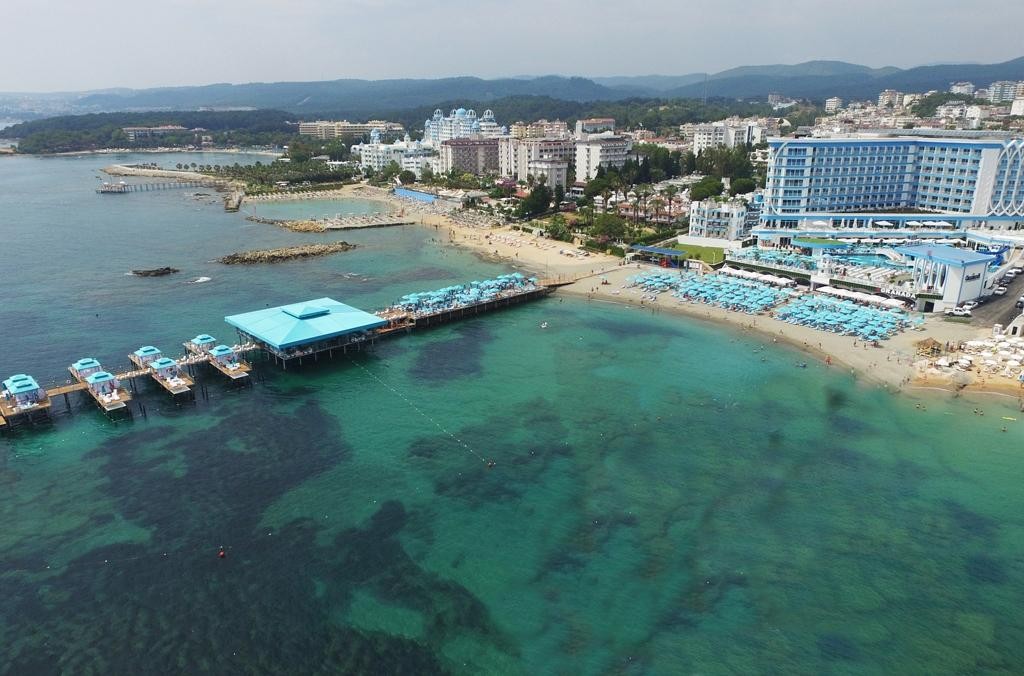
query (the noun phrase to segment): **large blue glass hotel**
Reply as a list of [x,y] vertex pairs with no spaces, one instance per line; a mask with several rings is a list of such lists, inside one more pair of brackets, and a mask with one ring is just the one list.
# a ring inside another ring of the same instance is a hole
[[754,233],[762,239],[779,239],[788,235],[831,235],[837,230],[854,234],[884,233],[888,234],[961,233],[967,230],[1007,231],[1024,230],[1024,140],[983,132],[944,132],[942,137],[920,135],[916,132],[896,132],[892,135],[877,134],[835,138],[781,138],[769,140],[771,155],[761,221]]

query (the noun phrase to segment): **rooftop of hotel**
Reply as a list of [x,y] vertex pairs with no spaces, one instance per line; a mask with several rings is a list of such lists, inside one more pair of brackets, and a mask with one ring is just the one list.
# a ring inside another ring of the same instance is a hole
[[960,266],[965,266],[983,262],[987,263],[994,259],[993,255],[982,254],[972,250],[937,244],[925,244],[922,245],[899,247],[894,250],[898,253],[911,258],[920,258]]
[[264,309],[225,317],[225,321],[245,333],[277,349],[284,349],[323,341],[331,338],[384,326],[387,322],[377,316],[339,302],[330,298],[325,297],[294,304]]

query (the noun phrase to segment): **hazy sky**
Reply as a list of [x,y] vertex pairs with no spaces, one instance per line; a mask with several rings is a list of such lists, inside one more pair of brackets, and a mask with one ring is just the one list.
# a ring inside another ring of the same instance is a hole
[[45,91],[262,81],[473,75],[483,77],[554,73],[590,76],[716,71],[740,65],[797,62],[828,57],[872,66],[1004,61],[1024,54],[1019,26],[1024,25],[1024,1],[1011,0],[860,0],[853,3],[830,0],[791,0],[771,3],[748,0],[647,0],[643,2],[600,0],[220,0],[6,0],[0,21],[0,91]]

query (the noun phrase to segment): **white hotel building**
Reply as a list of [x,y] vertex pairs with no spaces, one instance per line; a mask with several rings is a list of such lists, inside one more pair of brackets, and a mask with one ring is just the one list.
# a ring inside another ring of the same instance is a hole
[[550,187],[559,184],[565,187],[568,167],[575,159],[575,141],[567,138],[518,138],[505,136],[499,139],[499,172],[501,176],[512,177],[519,181],[526,181],[529,175],[536,177],[543,175],[548,177],[547,183]]
[[407,134],[403,140],[388,144],[380,142],[380,138],[376,131],[371,133],[371,142],[351,146],[351,153],[359,156],[360,166],[364,169],[371,169],[375,171],[381,171],[393,162],[399,165],[402,169],[412,171],[420,179],[424,167],[431,167],[437,152],[431,144],[419,141],[412,141]]
[[444,141],[474,136],[495,137],[506,134],[506,130],[497,125],[492,110],[487,110],[478,118],[475,111],[471,109],[459,108],[451,111],[448,116],[444,116],[440,109],[435,110],[432,118],[425,121],[424,126],[423,140],[431,142],[435,147],[439,147]]
[[815,236],[885,233],[891,236],[922,231],[946,233],[974,230],[1016,231],[1024,229],[1024,139],[982,132],[943,132],[936,137],[920,132],[912,136],[871,134],[832,138],[769,139],[770,157],[764,207],[755,236],[769,239],[788,238],[794,235]]
[[632,149],[632,141],[628,138],[615,135],[611,130],[603,133],[586,135],[583,139],[577,141],[575,151],[575,175],[577,181],[588,181],[596,177],[599,167],[623,167]]

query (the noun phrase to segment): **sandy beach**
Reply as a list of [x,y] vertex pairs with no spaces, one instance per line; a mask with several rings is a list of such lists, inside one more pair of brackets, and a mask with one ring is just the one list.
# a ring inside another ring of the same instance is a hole
[[991,335],[991,331],[965,324],[947,322],[940,316],[927,316],[920,330],[907,330],[875,347],[853,338],[784,322],[767,315],[748,315],[706,305],[681,301],[667,294],[660,294],[655,301],[639,289],[627,287],[627,279],[643,271],[634,264],[580,280],[559,290],[559,292],[586,298],[592,301],[625,304],[656,313],[664,312],[713,322],[745,332],[756,333],[766,340],[788,344],[801,350],[820,362],[830,361],[833,368],[848,368],[855,377],[895,390],[950,393],[987,393],[1020,398],[1024,393],[1017,381],[975,371],[947,373],[933,366],[935,360],[918,356],[915,343],[929,337],[941,343],[957,344]]
[[952,345],[991,336],[991,329],[945,321],[941,315],[927,315],[920,329],[906,330],[874,347],[854,338],[787,323],[767,315],[752,316],[698,303],[683,302],[663,293],[655,301],[644,300],[639,289],[627,287],[627,280],[651,266],[626,265],[621,258],[591,252],[585,255],[573,245],[494,225],[487,227],[485,218],[479,215],[468,216],[474,221],[468,224],[463,213],[434,211],[395,197],[387,190],[357,185],[343,192],[345,196],[370,197],[405,207],[419,222],[436,229],[439,240],[471,250],[492,260],[501,260],[528,271],[548,282],[572,282],[559,288],[558,292],[601,302],[625,304],[653,312],[664,312],[717,323],[735,330],[756,334],[766,340],[785,343],[805,352],[814,360],[831,362],[833,368],[849,369],[854,376],[889,389],[948,394],[975,393],[1020,398],[1024,393],[1019,383],[1011,379],[975,371],[955,371],[936,367],[933,359],[918,355],[916,343],[927,338]]
[[[435,231],[437,242],[467,249],[487,259],[506,262],[549,283],[565,284],[557,292],[587,298],[593,301],[631,305],[652,312],[664,312],[714,322],[741,331],[755,333],[772,342],[783,342],[806,352],[812,358],[850,371],[855,376],[891,389],[949,393],[988,393],[1020,399],[1024,391],[1016,380],[979,372],[937,368],[935,359],[918,356],[916,343],[926,338],[953,345],[991,336],[991,329],[947,321],[937,315],[928,315],[920,329],[907,330],[874,347],[853,338],[784,322],[767,315],[747,315],[697,303],[682,302],[664,293],[655,300],[644,300],[641,290],[627,287],[627,279],[643,270],[635,264],[626,265],[620,257],[585,251],[569,243],[556,241],[498,224],[494,218],[478,212],[456,210],[397,197],[387,189],[357,183],[330,190],[281,193],[244,197],[248,201],[293,201],[353,198],[376,201]],[[112,168],[136,175],[162,175],[188,179],[206,177],[192,172],[147,170],[120,166]]]

